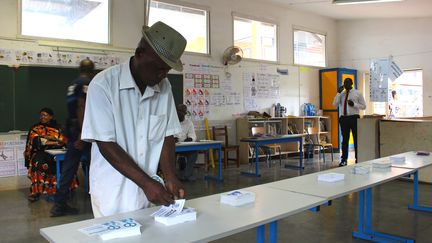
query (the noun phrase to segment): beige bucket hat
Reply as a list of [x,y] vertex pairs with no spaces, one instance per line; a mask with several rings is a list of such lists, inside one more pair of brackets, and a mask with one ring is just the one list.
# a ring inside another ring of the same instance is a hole
[[180,59],[185,49],[187,42],[185,38],[178,32],[169,26],[164,23],[160,21],[155,23],[151,27],[143,26],[142,35],[153,49],[164,62],[172,68],[177,71],[183,71],[183,65]]

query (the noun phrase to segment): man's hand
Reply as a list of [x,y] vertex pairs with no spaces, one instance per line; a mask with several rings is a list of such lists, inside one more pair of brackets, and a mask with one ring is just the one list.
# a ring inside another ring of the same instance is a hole
[[174,195],[172,194],[168,191],[158,182],[153,179],[149,181],[143,189],[146,196],[149,201],[155,204],[159,205],[161,204],[167,206],[174,203]]
[[176,137],[174,137],[175,144],[176,143],[180,142],[178,141],[180,140]]
[[344,86],[340,86],[337,91],[339,93],[340,93],[344,90]]
[[349,106],[352,106],[350,107],[354,106],[354,102],[352,100],[348,100],[347,102]]
[[179,182],[177,178],[176,178],[172,180],[167,180],[165,183],[165,185],[168,191],[169,192],[176,198],[182,199],[183,197],[184,199],[185,191],[183,185]]
[[183,141],[188,142],[194,141],[193,140],[193,139],[189,137],[188,137]]

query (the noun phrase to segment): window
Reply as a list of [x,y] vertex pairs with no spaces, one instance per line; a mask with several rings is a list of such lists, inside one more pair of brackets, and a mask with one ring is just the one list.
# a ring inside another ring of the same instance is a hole
[[95,0],[65,1],[59,1],[21,0],[21,35],[38,37],[53,38],[109,44],[109,0]]
[[208,11],[206,10],[177,5],[156,1],[151,1],[150,5],[148,23],[149,27],[157,21],[162,21],[175,29],[185,37],[187,41],[186,51],[198,53],[209,54],[208,21]]
[[326,48],[326,36],[321,34],[300,30],[294,30],[294,64],[321,67],[325,67],[326,65],[325,46]]
[[277,26],[274,24],[262,22],[234,16],[234,45],[240,47],[243,51],[244,58],[256,59],[270,61],[277,61]]
[[423,116],[423,87],[422,70],[407,70],[391,84],[391,91],[389,99],[389,104],[390,114],[397,118],[398,117],[419,117]]

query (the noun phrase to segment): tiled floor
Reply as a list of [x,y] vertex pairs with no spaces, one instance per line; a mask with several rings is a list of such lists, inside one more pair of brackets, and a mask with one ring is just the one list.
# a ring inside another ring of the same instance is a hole
[[[0,206],[1,210],[0,223],[0,242],[45,242],[38,232],[40,228],[92,218],[90,199],[81,187],[73,195],[72,204],[80,209],[80,215],[55,218],[49,218],[49,211],[53,203],[42,199],[35,203],[29,203],[26,199],[28,189],[20,189],[0,191]],[[306,211],[279,221],[278,230],[279,242],[364,242],[350,237],[357,224],[357,194],[355,193],[334,201],[331,207],[323,207],[319,213]],[[416,242],[432,242],[432,213],[424,213],[409,211],[406,206],[412,199],[412,183],[404,181],[392,181],[374,189],[374,206],[373,211],[374,229],[385,232],[390,232],[416,239]],[[242,165],[240,169],[231,166],[223,171],[224,183],[209,182],[203,180],[204,173],[203,169],[197,169],[195,173],[199,179],[195,182],[189,182],[185,184],[188,199],[240,188],[288,178],[331,168],[337,166],[338,155],[335,155],[335,161],[324,164],[316,158],[306,161],[306,167],[303,171],[281,168],[277,159],[271,169],[261,162],[260,170],[262,176],[258,178],[240,176],[240,171],[250,169],[249,165]],[[250,230],[216,241],[217,242],[255,242],[255,230]],[[432,185],[420,184],[420,190],[421,202],[432,206]],[[296,164],[297,160],[290,159],[282,163]],[[328,153],[325,161],[332,161]]]

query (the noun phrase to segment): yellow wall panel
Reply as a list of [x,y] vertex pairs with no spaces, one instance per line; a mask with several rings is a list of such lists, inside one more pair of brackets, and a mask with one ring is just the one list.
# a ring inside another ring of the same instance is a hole
[[323,72],[322,75],[322,82],[321,87],[322,91],[321,96],[322,94],[322,109],[325,110],[333,110],[338,108],[333,106],[333,100],[336,94],[337,90],[337,71],[330,71],[328,72]]

